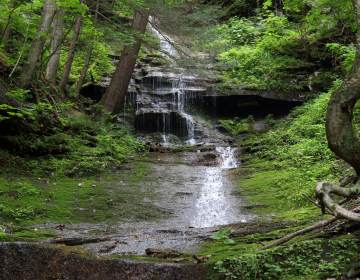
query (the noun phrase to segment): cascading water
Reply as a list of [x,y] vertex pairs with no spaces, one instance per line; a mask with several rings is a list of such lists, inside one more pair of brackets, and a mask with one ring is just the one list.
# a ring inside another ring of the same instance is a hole
[[175,58],[178,57],[178,53],[176,49],[173,46],[173,42],[170,37],[169,37],[166,35],[159,32],[154,26],[156,23],[155,19],[152,17],[150,17],[150,31],[159,39],[160,43],[160,50],[171,58]]
[[231,147],[216,147],[216,150],[219,155],[220,155],[220,165],[222,169],[228,169],[237,168],[238,166],[238,162],[236,156],[237,148]]
[[229,224],[233,222],[238,221],[239,215],[235,209],[237,208],[229,202],[228,194],[230,182],[224,174],[226,170],[238,167],[238,162],[236,156],[237,148],[231,147],[216,147],[216,151],[219,156],[219,164],[215,167],[207,167],[204,171],[204,180],[200,190],[200,194],[196,201],[195,209],[196,209],[192,222],[192,226],[197,228],[212,227],[212,226]]
[[[174,134],[185,140],[187,144],[195,144],[195,125],[192,116],[185,112],[186,92],[188,87],[187,80],[190,78],[183,75],[165,71],[162,69],[153,67],[143,79],[140,84],[141,88],[137,103],[136,126],[138,130],[148,132],[160,132],[162,135],[162,145],[169,146],[169,134]],[[173,46],[172,41],[169,37],[161,33],[153,27],[154,19],[151,19],[152,25],[150,25],[150,31],[160,40],[160,48],[165,55],[172,59],[178,57],[178,52]],[[174,60],[171,67],[176,68]]]

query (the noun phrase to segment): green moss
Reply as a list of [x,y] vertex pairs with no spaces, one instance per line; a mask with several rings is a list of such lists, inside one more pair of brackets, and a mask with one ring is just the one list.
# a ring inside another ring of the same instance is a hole
[[79,223],[83,222],[90,223],[107,223],[120,221],[128,219],[139,220],[155,219],[165,215],[164,211],[149,203],[144,202],[144,198],[154,195],[152,190],[141,188],[138,182],[148,180],[148,165],[144,163],[134,163],[123,170],[117,173],[84,179],[78,179],[63,177],[35,178],[30,179],[25,177],[9,178],[0,177],[0,224],[10,224],[27,226],[46,222],[63,223]]
[[251,128],[250,121],[252,120],[240,120],[236,119],[234,120],[220,120],[221,125],[230,133],[233,135],[239,135],[251,132]]
[[239,174],[239,190],[243,195],[247,196],[250,203],[265,205],[256,211],[259,213],[270,213],[281,219],[291,220],[301,222],[313,217],[319,216],[319,211],[310,201],[309,197],[314,197],[316,183],[320,181],[333,182],[345,174],[351,173],[344,164],[337,160],[328,147],[325,132],[325,113],[330,94],[339,86],[338,82],[329,93],[325,93],[297,109],[286,119],[281,121],[270,131],[261,135],[251,136],[242,141],[242,145],[249,148],[250,153],[244,156],[245,162]]
[[321,239],[317,239],[299,242],[290,245],[262,251],[243,251],[241,255],[216,262],[215,269],[219,274],[225,276],[226,279],[287,279],[325,279],[328,277],[338,277],[347,272],[353,261],[357,258],[359,247],[358,240],[351,237],[347,237],[333,240]]
[[271,130],[265,133],[243,137],[239,140],[247,153],[241,155],[244,161],[241,168],[233,173],[238,179],[238,192],[245,197],[249,204],[258,205],[252,211],[259,215],[261,225],[261,219],[277,221],[291,221],[291,226],[263,233],[257,233],[234,239],[234,244],[227,244],[221,241],[213,241],[205,243],[200,254],[210,257],[208,264],[210,268],[215,268],[215,273],[211,276],[215,278],[221,275],[228,279],[325,279],[329,277],[337,277],[346,271],[348,267],[358,254],[358,239],[350,235],[335,237],[329,240],[322,239],[320,235],[310,234],[297,238],[286,245],[262,252],[262,247],[272,241],[306,226],[326,217],[321,216],[320,211],[309,199],[314,197],[316,182],[321,181],[335,182],[345,174],[351,174],[351,170],[335,157],[327,146],[325,131],[325,113],[330,94],[341,84],[337,82],[331,91],[323,94],[295,110],[288,118],[278,121]]

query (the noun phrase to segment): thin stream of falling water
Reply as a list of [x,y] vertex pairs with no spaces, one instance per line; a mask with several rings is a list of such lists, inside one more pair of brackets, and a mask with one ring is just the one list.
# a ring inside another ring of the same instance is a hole
[[229,169],[235,168],[239,165],[236,159],[236,153],[237,149],[232,147],[217,147],[216,150],[220,157],[219,165],[215,167],[207,167],[204,171],[204,180],[201,188],[199,197],[197,198],[195,207],[196,209],[191,225],[197,228],[212,227],[212,226],[229,224],[235,221],[238,216],[235,205],[229,202],[226,194],[229,190],[228,187],[231,186],[226,175],[226,170]]
[[163,34],[162,34],[155,28],[151,25],[156,23],[154,18],[152,17],[150,17],[150,22],[153,23],[150,25],[150,29],[153,34],[160,39],[160,49],[171,58],[179,56],[177,51],[173,46],[171,42],[173,41],[167,36]]
[[163,114],[163,126],[162,141],[162,145],[166,147],[169,145],[168,136],[166,134],[166,116],[167,115]]
[[220,156],[221,160],[220,167],[223,169],[228,169],[237,168],[238,166],[238,161],[236,157],[237,148],[231,147],[216,147],[216,152],[218,152]]
[[[184,81],[183,74],[179,74],[175,79],[172,79],[172,89],[171,89],[173,102],[172,107],[173,110],[177,110],[186,120],[186,128],[188,136],[186,142],[187,144],[194,145],[196,144],[195,135],[195,127],[193,118],[188,114],[184,111],[185,105],[186,96],[185,92],[186,84]],[[178,52],[170,42],[172,42],[170,38],[166,35],[162,34],[151,25],[150,24],[150,29],[153,34],[159,38],[160,42],[160,48],[164,53],[168,54],[171,58],[178,57]],[[167,137],[166,132],[167,134],[165,123],[165,116],[163,120],[165,129],[163,129],[162,134],[163,144],[168,145]],[[156,79],[157,84],[155,86],[155,80],[153,80],[153,90],[161,87],[161,77],[158,79]],[[155,23],[155,19],[151,17],[150,22]]]

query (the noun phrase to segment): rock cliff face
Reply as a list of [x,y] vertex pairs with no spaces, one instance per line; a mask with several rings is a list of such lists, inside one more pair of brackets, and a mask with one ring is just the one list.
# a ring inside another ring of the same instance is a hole
[[132,261],[84,257],[73,253],[66,252],[59,248],[42,246],[26,243],[0,243],[0,279],[9,280],[28,280],[63,279],[90,280],[94,279],[119,280],[123,279],[130,280],[172,279],[177,280],[204,279],[206,274],[205,270],[202,266],[193,264],[153,263],[138,262]]

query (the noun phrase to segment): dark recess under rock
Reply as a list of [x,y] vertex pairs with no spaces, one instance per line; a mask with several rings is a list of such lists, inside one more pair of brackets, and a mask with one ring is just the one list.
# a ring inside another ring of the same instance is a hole
[[232,117],[230,116],[245,117],[252,115],[258,117],[264,117],[270,114],[277,116],[282,116],[286,115],[294,108],[302,104],[302,101],[294,100],[284,100],[264,97],[256,95],[209,95],[201,97],[201,102],[197,102],[197,105],[210,115]]

